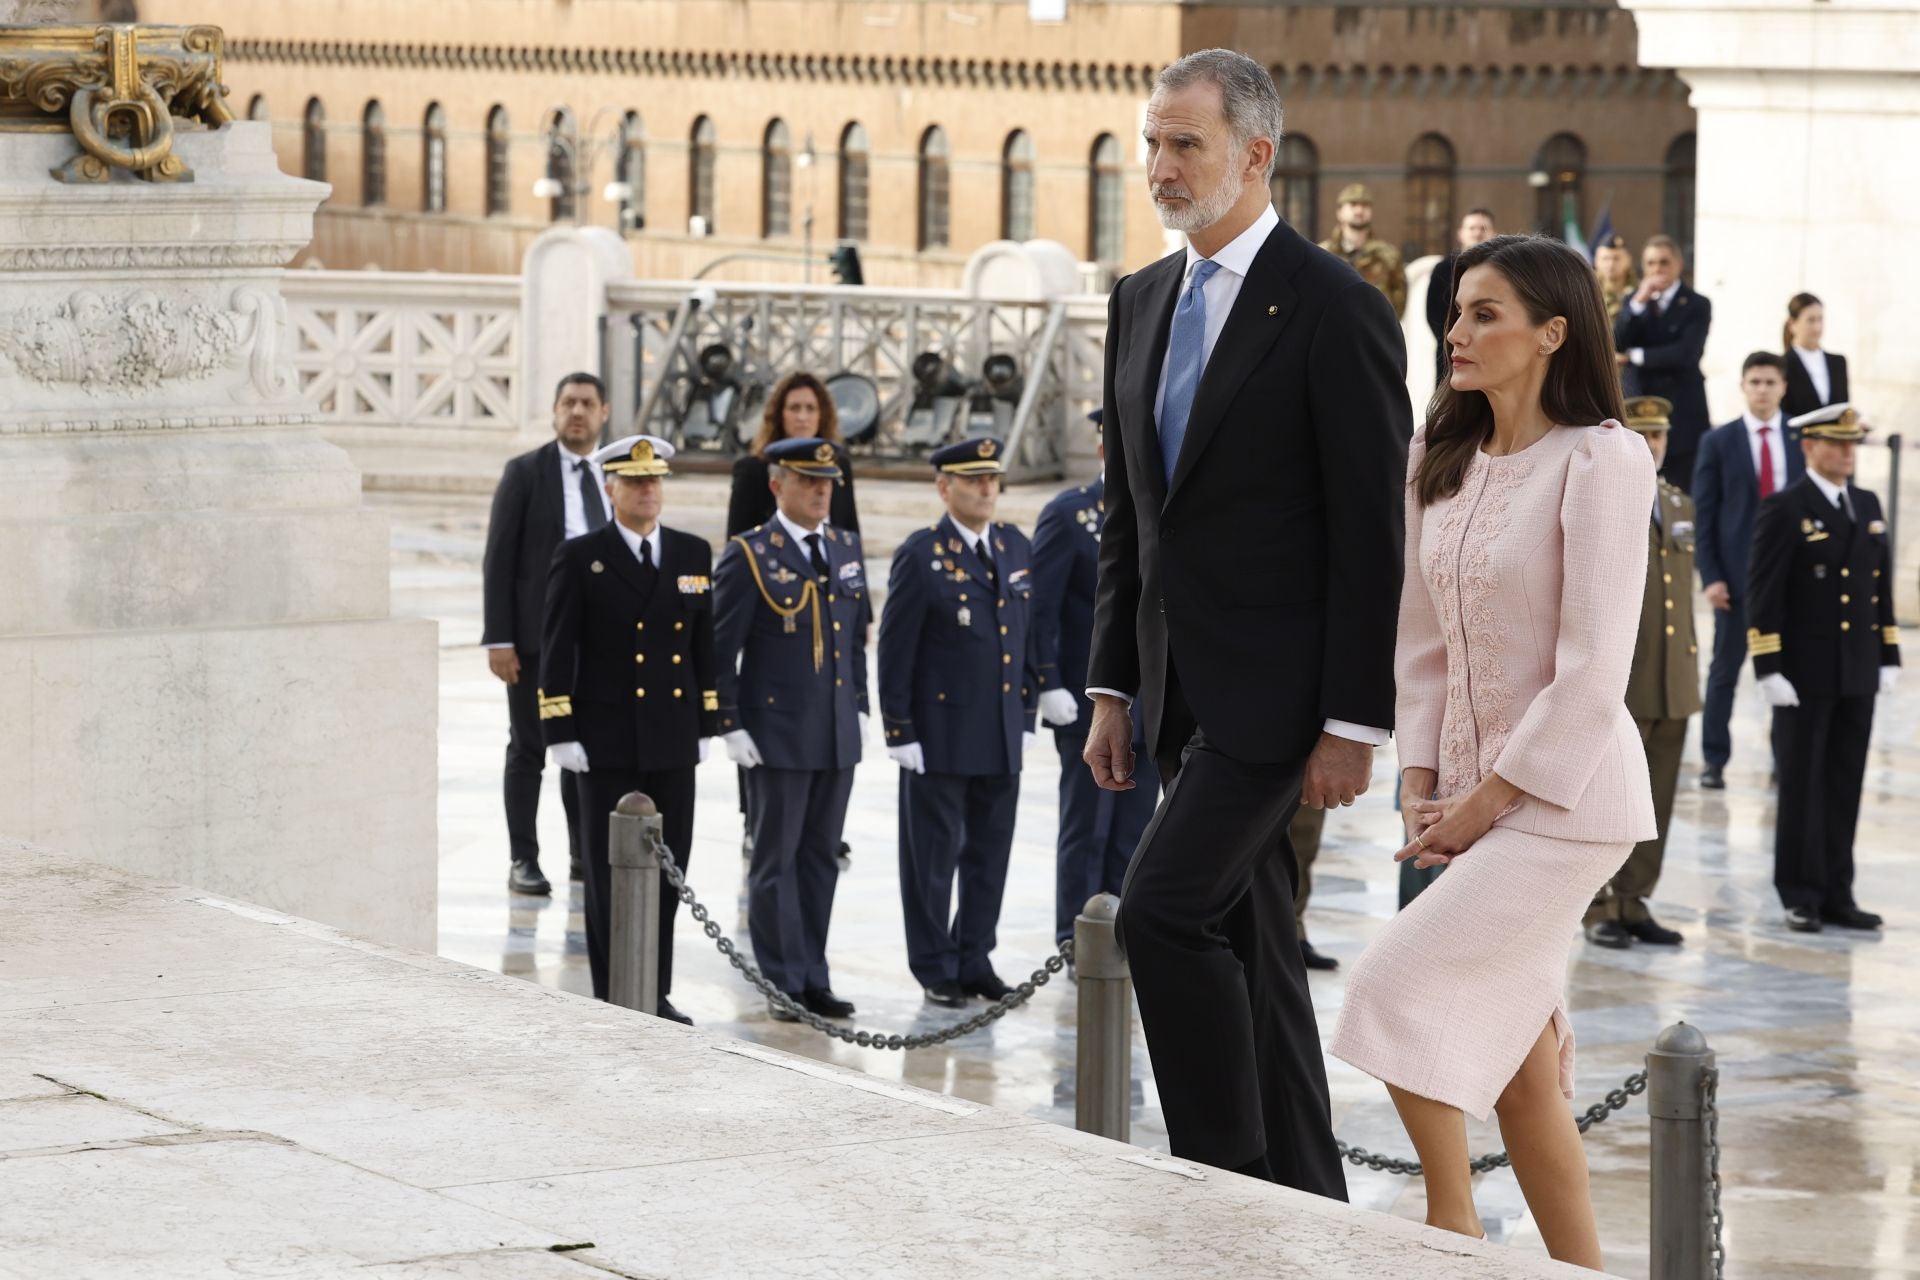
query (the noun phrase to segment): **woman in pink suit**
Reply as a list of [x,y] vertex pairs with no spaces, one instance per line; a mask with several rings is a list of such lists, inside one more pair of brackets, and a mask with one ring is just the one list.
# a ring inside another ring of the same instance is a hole
[[1582,1144],[1571,1113],[1573,1035],[1564,1004],[1564,971],[1587,904],[1655,825],[1645,753],[1624,699],[1644,586],[1647,522],[1655,500],[1655,467],[1644,441],[1620,425],[1621,398],[1601,295],[1587,263],[1557,240],[1503,235],[1461,253],[1449,326],[1451,379],[1437,391],[1408,457],[1406,566],[1397,645],[1397,737],[1409,842],[1396,858],[1451,868],[1375,939],[1353,969],[1330,1052],[1385,1082],[1424,1166],[1430,1224],[1478,1237],[1463,1114],[1497,1112],[1514,1170],[1552,1257],[1597,1269],[1602,1266]]

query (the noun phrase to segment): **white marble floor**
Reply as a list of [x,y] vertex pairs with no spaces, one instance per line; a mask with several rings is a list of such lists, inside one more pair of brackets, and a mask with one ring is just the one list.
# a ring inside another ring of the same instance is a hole
[[[1729,1275],[1757,1280],[1882,1280],[1920,1274],[1920,1003],[1909,975],[1920,961],[1920,844],[1907,835],[1920,815],[1920,671],[1911,686],[1888,701],[1877,726],[1860,841],[1859,899],[1890,919],[1886,936],[1789,934],[1780,922],[1769,881],[1773,809],[1761,714],[1743,689],[1727,792],[1699,792],[1688,763],[1656,909],[1689,939],[1680,951],[1575,949],[1568,988],[1578,1040],[1580,1106],[1596,1100],[1636,1067],[1658,1029],[1681,1017],[1703,1028],[1720,1055]],[[441,954],[576,992],[587,988],[577,897],[564,886],[564,824],[551,782],[541,818],[545,868],[557,881],[553,900],[510,897],[500,795],[505,699],[479,652],[479,558],[487,510],[480,500],[380,497],[395,519],[395,609],[441,621]],[[764,1005],[703,938],[682,927],[674,1000],[703,1026],[964,1097],[1072,1124],[1073,996],[1062,980],[999,1024],[938,1049],[901,1053],[857,1049],[767,1018]],[[847,834],[855,855],[839,889],[830,944],[836,990],[859,1005],[858,1025],[887,1033],[926,1030],[965,1016],[927,1008],[905,967],[897,898],[893,768],[876,747],[858,772]],[[1382,752],[1373,795],[1330,820],[1311,915],[1313,937],[1323,951],[1350,962],[1394,910],[1392,753]],[[1049,740],[1027,766],[996,964],[1006,978],[1024,975],[1050,952],[1057,761]],[[1647,1125],[1638,1103],[1587,1139],[1610,1271],[1646,1275]],[[740,823],[731,766],[719,756],[703,767],[690,883],[742,945]],[[1408,1155],[1407,1142],[1378,1083],[1330,1059],[1336,1130],[1352,1144]],[[1491,1235],[1525,1251],[1544,1252],[1511,1173],[1484,1176],[1476,1192]],[[1353,1201],[1417,1219],[1423,1213],[1417,1181],[1351,1169]],[[1134,1141],[1164,1150],[1165,1137],[1144,1042],[1136,1036]],[[1312,978],[1323,1033],[1342,1000],[1339,973]],[[718,519],[704,508],[668,520],[710,535]],[[1475,1151],[1501,1146],[1496,1128],[1474,1125]]]

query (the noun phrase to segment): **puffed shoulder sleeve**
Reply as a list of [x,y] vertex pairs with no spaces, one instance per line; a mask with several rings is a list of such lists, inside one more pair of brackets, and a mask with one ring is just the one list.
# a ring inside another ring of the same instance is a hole
[[1502,750],[1494,770],[1526,793],[1562,808],[1573,808],[1587,789],[1622,712],[1639,623],[1648,552],[1645,532],[1656,490],[1655,469],[1646,443],[1636,434],[1611,421],[1586,430],[1571,452],[1560,514],[1564,551],[1562,592],[1553,681],[1534,699]]
[[1425,454],[1425,427],[1415,432],[1410,447],[1404,494],[1405,508],[1404,574],[1398,618],[1395,657],[1396,700],[1395,717],[1398,758],[1401,768],[1438,769],[1440,731],[1445,709],[1446,673],[1445,643],[1420,558],[1424,511],[1414,482]]

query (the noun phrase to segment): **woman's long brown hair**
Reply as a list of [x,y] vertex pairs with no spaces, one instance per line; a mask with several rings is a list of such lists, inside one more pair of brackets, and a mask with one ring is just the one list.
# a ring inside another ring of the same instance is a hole
[[[1566,318],[1566,341],[1552,354],[1542,392],[1542,410],[1556,425],[1588,426],[1624,417],[1620,382],[1600,287],[1589,262],[1560,241],[1540,236],[1501,235],[1462,251],[1452,277],[1457,296],[1449,300],[1446,333],[1459,318],[1458,285],[1472,268],[1486,264],[1501,274],[1513,288],[1533,325],[1542,325],[1555,316]],[[1491,437],[1494,423],[1491,405],[1480,391],[1459,392],[1443,379],[1427,408],[1425,435],[1426,451],[1414,482],[1423,507],[1458,492],[1476,451]]]
[[1787,305],[1788,321],[1783,327],[1782,353],[1787,354],[1793,350],[1792,324],[1808,306],[1823,306],[1820,299],[1809,292],[1802,292],[1792,296]]
[[804,387],[813,391],[820,408],[819,438],[837,443],[841,441],[836,405],[823,382],[810,372],[800,370],[789,374],[776,383],[764,407],[762,423],[750,449],[754,455],[763,455],[766,448],[774,441],[785,438],[784,407],[788,396],[796,389]]

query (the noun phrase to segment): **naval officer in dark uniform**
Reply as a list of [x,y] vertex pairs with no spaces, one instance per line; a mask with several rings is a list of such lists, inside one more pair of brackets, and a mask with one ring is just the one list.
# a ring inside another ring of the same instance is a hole
[[1792,930],[1818,933],[1825,925],[1864,930],[1879,929],[1882,917],[1859,908],[1853,896],[1853,849],[1876,696],[1894,689],[1901,660],[1894,617],[1890,539],[1877,496],[1851,485],[1857,443],[1867,434],[1854,409],[1839,403],[1793,419],[1808,466],[1803,477],[1762,502],[1756,522],[1750,572],[1748,645],[1761,694],[1774,709],[1779,792],[1774,879]]
[[[653,798],[662,816],[664,843],[684,870],[691,855],[695,801],[695,767],[704,756],[707,738],[719,733],[711,583],[712,553],[706,539],[660,525],[664,485],[674,447],[656,436],[633,436],[608,445],[592,455],[604,473],[615,519],[598,530],[559,544],[549,570],[538,700],[542,728],[551,758],[578,780],[581,796],[588,947],[594,995],[608,998],[611,903],[608,818],[623,795],[638,790]],[[658,1014],[691,1025],[671,1003],[673,922],[680,901],[662,878],[660,905]]]
[[[856,1008],[832,992],[825,947],[839,869],[836,860],[867,717],[865,638],[872,616],[859,535],[827,523],[832,495],[844,472],[842,446],[818,438],[793,437],[766,447],[776,511],[772,519],[728,540],[716,573],[720,727],[734,763],[746,769],[752,844],[749,878],[749,931],[760,972],[795,1003],[822,1017],[849,1017]],[[770,1014],[779,1021],[796,1021],[793,1012],[770,1001]]]
[[[973,995],[996,1001],[1010,991],[990,965],[1009,861],[1023,752],[1034,731],[1038,698],[1046,691],[1029,647],[1033,583],[1029,543],[1020,530],[994,519],[1003,471],[1001,441],[973,436],[930,455],[946,517],[904,539],[893,559],[878,641],[881,704],[888,754],[901,768],[899,803],[900,880],[909,966],[933,1003],[958,1008]],[[956,872],[959,880],[957,914],[952,905]]]
[[[1092,633],[1100,537],[1105,513],[1104,473],[1088,484],[1070,487],[1056,496],[1039,515],[1032,543],[1034,588],[1032,622],[1035,669],[1046,682],[1038,702],[1040,719],[1052,727],[1061,765],[1058,796],[1059,822],[1056,849],[1056,944],[1072,938],[1075,918],[1091,897],[1102,892],[1119,894],[1127,866],[1158,803],[1158,780],[1139,720],[1135,717],[1136,788],[1125,793],[1102,790],[1082,763],[1093,706],[1084,693]],[[1088,416],[1098,430],[1103,411],[1097,407]]]

